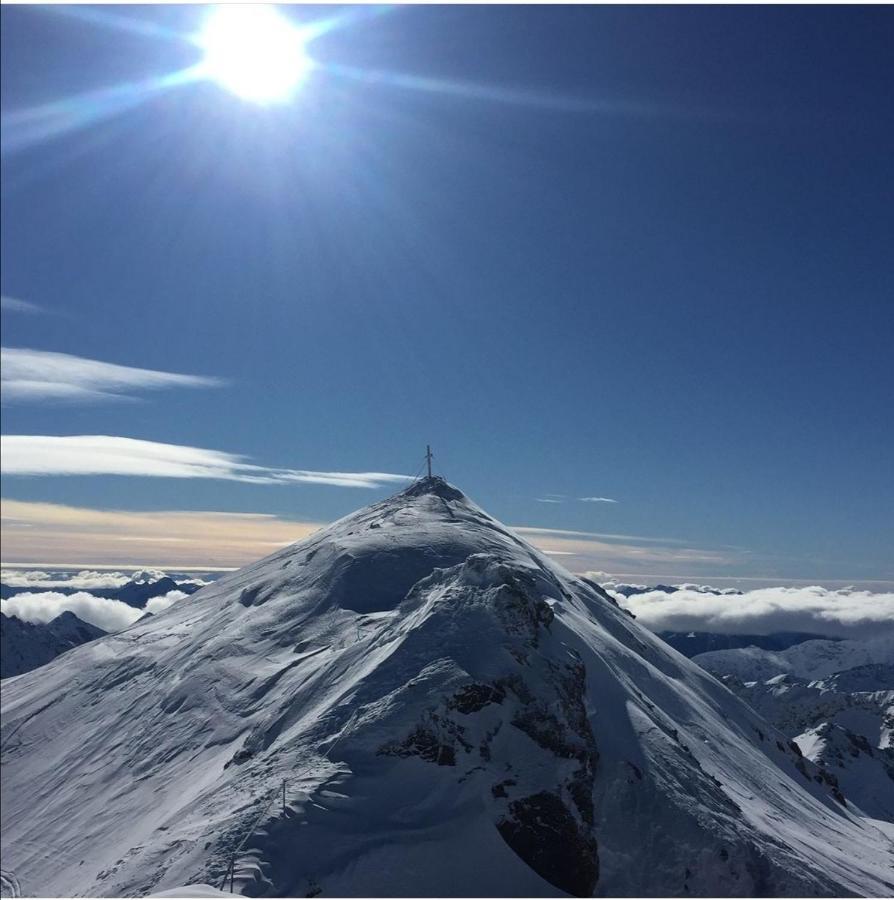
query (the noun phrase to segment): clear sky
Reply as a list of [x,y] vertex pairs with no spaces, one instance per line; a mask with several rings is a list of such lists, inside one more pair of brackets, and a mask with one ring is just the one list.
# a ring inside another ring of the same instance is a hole
[[[337,19],[306,46],[314,66],[290,103],[257,106],[204,79],[177,78],[203,55],[191,40],[210,11],[201,7],[2,7],[3,202],[2,291],[4,364],[3,435],[33,437],[4,447],[4,561],[235,565],[396,489],[396,480],[318,475],[322,473],[414,474],[430,441],[439,470],[492,513],[566,558],[571,568],[631,573],[856,581],[894,579],[894,364],[894,15],[889,7],[496,7],[288,8],[284,13],[301,24]],[[81,447],[45,438],[83,435],[157,442],[216,454],[106,441]],[[199,540],[217,529],[226,535],[203,550]]]

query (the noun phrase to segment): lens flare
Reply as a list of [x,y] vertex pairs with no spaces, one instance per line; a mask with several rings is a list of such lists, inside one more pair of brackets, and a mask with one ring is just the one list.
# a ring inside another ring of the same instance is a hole
[[204,75],[242,99],[264,105],[288,102],[313,67],[305,47],[308,36],[272,6],[237,4],[213,8],[196,40],[205,53],[202,68]]

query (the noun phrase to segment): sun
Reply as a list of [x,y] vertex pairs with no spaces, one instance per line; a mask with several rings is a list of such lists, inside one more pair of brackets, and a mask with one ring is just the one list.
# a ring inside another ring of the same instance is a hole
[[288,102],[313,66],[305,47],[306,38],[303,31],[270,5],[235,4],[212,8],[196,41],[206,54],[200,68],[204,75],[242,99],[264,105]]

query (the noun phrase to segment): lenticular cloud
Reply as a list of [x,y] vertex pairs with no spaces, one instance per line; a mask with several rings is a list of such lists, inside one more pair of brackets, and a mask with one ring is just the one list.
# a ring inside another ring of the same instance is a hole
[[766,634],[781,631],[806,631],[824,635],[856,638],[894,631],[894,592],[877,593],[851,588],[831,590],[818,586],[761,588],[734,595],[717,595],[687,587],[671,594],[656,590],[630,596],[616,595],[620,603],[631,610],[651,630],[699,631]]

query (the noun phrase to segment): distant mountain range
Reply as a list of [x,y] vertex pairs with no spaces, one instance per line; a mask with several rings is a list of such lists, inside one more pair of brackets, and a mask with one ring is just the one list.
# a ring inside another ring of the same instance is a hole
[[704,653],[693,659],[718,677],[769,722],[793,739],[807,758],[834,775],[843,794],[872,817],[894,822],[894,638],[886,635],[870,641],[842,641],[812,640],[799,643],[779,652],[753,647]]
[[83,621],[71,612],[65,611],[47,624],[34,624],[22,621],[15,617],[0,613],[0,678],[12,677],[44,665],[68,650],[107,634],[103,630]]
[[[33,623],[24,621],[16,616],[0,613],[2,630],[2,660],[0,664],[0,678],[12,677],[44,665],[69,649],[105,635],[106,631],[81,619],[71,611],[66,611],[48,623]],[[0,598],[7,599],[23,594],[49,592],[68,596],[83,593],[102,598],[118,600],[136,609],[143,609],[149,600],[176,591],[191,595],[203,585],[191,580],[178,582],[168,575],[158,574],[162,577],[153,577],[139,571],[131,580],[114,587],[92,587],[88,589],[55,583],[46,587],[37,582],[26,586],[0,584]]]
[[887,634],[871,640],[838,640],[823,638],[798,642],[779,650],[761,647],[756,645],[705,652],[692,658],[700,665],[717,676],[734,675],[743,682],[767,680],[781,674],[788,674],[798,678],[810,680],[823,678],[861,666],[894,661],[894,634]]
[[656,592],[671,594],[686,590],[719,596],[728,595],[741,595],[742,591],[733,588],[717,589],[709,586],[687,583],[676,585],[658,584],[654,585],[619,583],[611,582],[606,585],[614,592],[627,597],[635,596],[640,594]]
[[120,586],[104,588],[89,588],[62,586],[43,587],[38,583],[28,586],[11,586],[0,583],[0,598],[7,599],[19,594],[46,591],[67,595],[84,592],[98,597],[118,600],[132,607],[142,609],[149,599],[177,590],[191,595],[202,586],[191,581],[179,582],[166,575],[154,581],[129,581]]
[[660,631],[659,637],[689,658],[711,651],[728,650],[749,647],[778,651],[806,641],[819,639],[830,640],[838,640],[806,632],[779,632],[766,635],[748,634],[724,634],[709,632],[688,632]]

